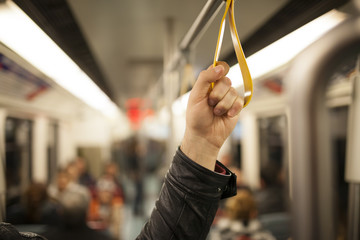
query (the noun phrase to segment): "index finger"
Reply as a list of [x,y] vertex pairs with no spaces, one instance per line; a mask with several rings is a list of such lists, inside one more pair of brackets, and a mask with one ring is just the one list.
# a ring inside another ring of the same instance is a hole
[[217,66],[215,68],[211,65],[208,69],[201,72],[193,88],[192,92],[198,96],[203,97],[207,96],[210,85],[225,76],[229,71],[229,66],[227,63],[223,62],[217,62]]
[[[228,64],[226,62],[222,61],[218,61],[217,63],[216,61],[216,66],[220,66],[219,65],[223,66],[225,70],[224,75],[225,77],[228,73],[230,68]],[[212,65],[208,67],[208,70],[212,68],[214,68],[214,66]]]

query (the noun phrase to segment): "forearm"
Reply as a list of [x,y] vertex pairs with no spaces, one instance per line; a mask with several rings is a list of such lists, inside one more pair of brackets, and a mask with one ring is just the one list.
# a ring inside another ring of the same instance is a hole
[[166,176],[159,198],[153,211],[150,219],[144,227],[137,239],[155,239],[159,240],[166,239],[182,239],[193,240],[205,239],[217,210],[220,198],[233,195],[236,191],[235,182],[235,177],[225,168],[225,174],[220,174],[209,170],[199,165],[190,159],[179,150],[175,156],[171,167]]

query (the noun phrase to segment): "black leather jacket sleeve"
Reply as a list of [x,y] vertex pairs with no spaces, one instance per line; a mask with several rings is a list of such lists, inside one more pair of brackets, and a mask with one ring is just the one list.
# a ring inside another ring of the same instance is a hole
[[20,232],[12,225],[10,223],[0,222],[0,239],[3,240],[47,240],[45,237],[38,235],[34,233],[28,232]]
[[145,225],[137,239],[158,240],[201,240],[206,238],[215,215],[221,198],[229,197],[236,194],[236,176],[218,161],[217,168],[223,170],[223,174],[211,171],[199,165],[190,159],[178,149],[169,170],[165,176],[165,180],[160,193],[159,198],[156,202],[149,221]]

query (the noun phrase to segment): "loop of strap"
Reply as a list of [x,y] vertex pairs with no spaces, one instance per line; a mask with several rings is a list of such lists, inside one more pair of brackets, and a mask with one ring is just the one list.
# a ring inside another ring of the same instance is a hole
[[[226,0],[225,12],[222,18],[220,26],[219,32],[213,64],[214,68],[216,66],[220,53],[224,33],[225,25],[225,19],[227,14],[229,14],[229,21],[231,36],[233,44],[237,59],[239,64],[243,79],[244,87],[244,108],[248,105],[252,97],[253,93],[253,84],[252,80],[247,64],[245,57],[238,35],[235,22],[234,15],[234,0]],[[213,83],[212,86],[213,88]]]

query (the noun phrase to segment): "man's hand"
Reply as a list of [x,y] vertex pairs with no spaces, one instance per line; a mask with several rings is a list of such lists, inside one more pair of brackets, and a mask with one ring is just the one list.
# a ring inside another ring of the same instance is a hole
[[[229,70],[229,66],[224,62],[219,62],[215,68],[211,66],[206,70],[201,72],[190,94],[186,115],[186,128],[184,138],[181,145],[181,150],[191,159],[201,165],[213,171],[214,169],[218,153],[221,147],[234,128],[239,118],[239,114],[243,106],[243,100],[238,94],[236,90],[231,86],[231,82],[229,78],[225,77]],[[211,83],[214,83],[214,88],[209,92]]]

